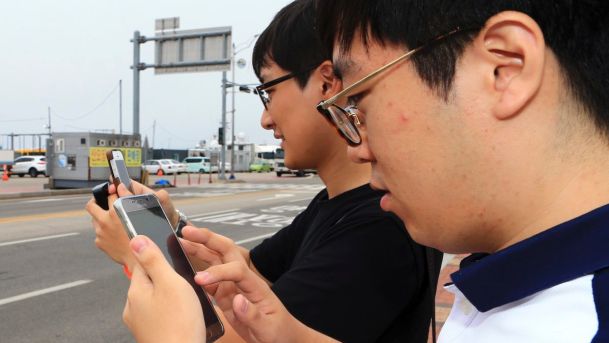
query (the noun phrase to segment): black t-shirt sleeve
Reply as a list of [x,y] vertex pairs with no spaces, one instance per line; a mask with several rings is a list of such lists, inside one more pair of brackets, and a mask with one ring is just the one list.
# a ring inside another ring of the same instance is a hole
[[388,215],[364,218],[356,222],[350,221],[339,224],[332,231],[317,247],[314,251],[274,282],[272,288],[290,312],[304,323],[334,338],[344,342],[373,342],[381,336],[388,326],[411,302],[422,282],[416,256],[410,239],[402,226]]
[[308,214],[306,210],[297,216],[290,225],[286,226],[271,237],[265,240],[250,251],[250,259],[260,274],[273,283],[284,273],[289,269],[302,241],[306,228],[301,224]]

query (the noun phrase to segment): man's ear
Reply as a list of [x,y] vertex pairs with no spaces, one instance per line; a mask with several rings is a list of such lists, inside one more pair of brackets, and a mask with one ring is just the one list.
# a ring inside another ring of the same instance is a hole
[[489,19],[476,40],[475,45],[483,57],[485,65],[489,68],[483,67],[489,82],[485,84],[493,85],[491,91],[495,93],[497,100],[494,105],[493,114],[498,119],[508,119],[518,114],[522,109],[535,95],[541,86],[544,72],[546,47],[542,31],[534,20],[525,14],[518,12],[506,11],[498,14]]
[[342,88],[342,81],[335,75],[332,62],[328,60],[326,60],[317,68],[321,77],[322,85],[322,94],[328,98],[339,92]]

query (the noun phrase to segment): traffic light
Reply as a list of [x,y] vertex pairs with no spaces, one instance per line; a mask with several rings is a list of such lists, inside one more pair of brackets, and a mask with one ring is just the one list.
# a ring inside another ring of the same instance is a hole
[[224,131],[223,127],[219,127],[218,132],[218,142],[220,145],[224,145],[225,144],[224,135]]

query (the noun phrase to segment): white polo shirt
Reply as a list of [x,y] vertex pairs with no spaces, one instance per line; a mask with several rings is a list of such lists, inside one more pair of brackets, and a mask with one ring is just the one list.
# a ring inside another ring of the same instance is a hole
[[609,343],[609,204],[587,214],[562,224],[493,254],[474,254],[463,260],[459,271],[450,275],[453,283],[444,287],[455,295],[455,301],[450,314],[440,333],[439,343],[576,343],[580,342]]

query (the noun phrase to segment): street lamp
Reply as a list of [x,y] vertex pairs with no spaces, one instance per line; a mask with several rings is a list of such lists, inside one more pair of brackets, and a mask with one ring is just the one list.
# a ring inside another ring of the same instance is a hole
[[[231,123],[231,174],[229,178],[231,180],[235,179],[234,171],[235,165],[235,112],[235,90],[233,87],[232,98]],[[250,47],[259,35],[260,34],[256,34],[247,42],[245,46],[237,50],[236,45],[232,42],[232,53],[231,64],[232,76],[231,85],[232,87],[239,86],[239,90],[241,90],[243,86],[235,84],[235,58],[238,53]],[[244,68],[246,66],[246,62],[244,59],[240,59],[237,64],[240,68]]]

